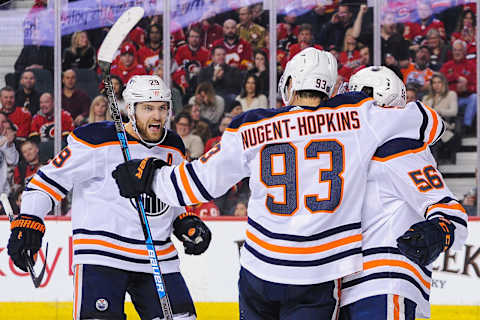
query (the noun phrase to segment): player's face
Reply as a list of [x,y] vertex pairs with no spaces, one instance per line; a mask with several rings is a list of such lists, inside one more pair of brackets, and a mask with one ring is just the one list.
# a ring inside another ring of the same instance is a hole
[[153,102],[146,102],[138,103],[135,108],[136,123],[137,129],[140,134],[144,140],[149,141],[155,142],[160,140],[163,134],[164,126],[168,116],[169,108],[169,104],[166,102],[162,102],[157,101]]

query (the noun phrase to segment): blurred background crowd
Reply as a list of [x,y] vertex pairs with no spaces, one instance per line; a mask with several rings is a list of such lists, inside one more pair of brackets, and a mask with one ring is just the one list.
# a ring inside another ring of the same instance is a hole
[[[163,32],[163,15],[145,16],[120,47],[111,69],[116,94],[122,111],[127,115],[121,92],[131,76],[145,74],[170,75],[173,98],[172,122],[169,127],[180,135],[186,147],[188,160],[196,159],[216,145],[225,129],[236,115],[255,108],[278,108],[284,106],[278,95],[274,102],[268,100],[270,83],[278,81],[289,59],[305,48],[310,46],[329,51],[338,58],[339,85],[348,81],[353,73],[372,64],[373,40],[373,8],[363,1],[308,0],[296,1],[281,1],[277,4],[276,45],[276,65],[269,65],[270,51],[269,16],[262,0],[243,6],[241,0],[203,0],[204,18],[186,25],[170,17],[170,69],[164,71]],[[393,69],[406,83],[408,101],[419,100],[438,111],[447,123],[448,129],[440,141],[432,149],[443,175],[459,185],[456,193],[472,215],[476,215],[475,165],[469,162],[467,173],[458,169],[475,154],[477,96],[476,91],[476,1],[403,0],[395,1],[385,0],[381,9],[381,63]],[[53,47],[34,42],[23,45],[11,71],[4,75],[4,85],[0,93],[0,191],[10,194],[11,202],[19,206],[21,194],[32,175],[53,157],[53,113],[54,109],[53,84]],[[110,119],[96,58],[97,51],[109,29],[104,26],[74,32],[62,36],[62,68],[61,123],[63,143],[74,128],[86,124]],[[237,184],[222,197],[189,209],[201,216],[246,216],[249,195],[248,178]],[[26,18],[49,8],[48,0],[34,0]],[[0,8],[6,11],[14,10],[17,0],[3,1]],[[270,79],[269,68],[276,68],[278,79]],[[69,214],[68,198],[62,207],[62,214]],[[176,3],[176,10],[187,9]],[[180,5],[192,2],[179,0]]]

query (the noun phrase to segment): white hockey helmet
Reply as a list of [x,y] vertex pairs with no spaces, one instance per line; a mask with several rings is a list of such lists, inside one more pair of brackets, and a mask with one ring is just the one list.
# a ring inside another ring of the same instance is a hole
[[[294,92],[304,90],[312,90],[325,93],[328,97],[332,96],[338,75],[337,68],[337,60],[331,53],[311,47],[303,50],[292,58],[287,64],[284,72],[279,82],[279,90],[285,105],[290,105]],[[289,79],[291,79],[292,85],[290,90],[288,90]]]
[[381,106],[386,106],[405,107],[406,103],[406,89],[402,80],[390,69],[384,66],[372,66],[360,70],[353,75],[351,77],[349,81],[349,91],[361,91],[365,88],[371,88],[373,92],[373,97],[377,104]]
[[[123,97],[127,105],[128,115],[134,130],[143,142],[148,145],[155,145],[162,142],[166,136],[167,133],[166,126],[169,122],[171,114],[172,98],[171,91],[160,77],[156,75],[136,75],[129,80],[123,93]],[[169,106],[169,110],[167,118],[164,125],[164,134],[162,139],[158,142],[152,143],[145,141],[138,131],[136,124],[135,111],[135,104],[141,102],[147,102],[149,101],[154,101],[167,102]]]

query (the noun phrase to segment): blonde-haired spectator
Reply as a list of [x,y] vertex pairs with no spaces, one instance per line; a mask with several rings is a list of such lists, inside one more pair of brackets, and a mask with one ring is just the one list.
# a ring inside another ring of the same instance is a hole
[[96,65],[96,55],[95,50],[91,44],[85,31],[81,31],[73,33],[71,40],[71,46],[65,49],[63,56],[62,63],[62,69],[65,70],[73,68],[86,69],[94,69]]
[[90,106],[90,109],[88,119],[88,123],[92,123],[104,121],[111,121],[112,119],[109,111],[108,110],[108,100],[102,95],[98,95],[100,96],[95,97],[92,102]]

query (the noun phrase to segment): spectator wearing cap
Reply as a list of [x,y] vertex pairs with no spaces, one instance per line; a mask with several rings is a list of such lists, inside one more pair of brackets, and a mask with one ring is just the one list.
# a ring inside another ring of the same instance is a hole
[[62,77],[62,109],[68,111],[74,120],[75,128],[85,123],[88,117],[89,111],[89,107],[91,103],[91,99],[86,92],[76,87],[76,71],[70,69],[63,72]]
[[252,21],[252,7],[243,7],[238,10],[238,13],[240,22],[238,30],[240,39],[242,39],[251,44],[253,50],[261,49],[266,47],[265,38],[266,32],[265,28],[257,24]]
[[474,12],[468,8],[463,11],[462,15],[458,22],[458,25],[455,32],[451,36],[451,43],[458,39],[465,41],[467,45],[466,59],[469,60],[475,59],[476,55],[476,17]]
[[237,22],[232,19],[227,19],[223,25],[223,32],[224,38],[218,40],[213,43],[213,47],[222,46],[226,51],[226,63],[233,67],[245,70],[249,68],[253,65],[252,58],[253,58],[251,45],[246,41],[240,38],[237,33]]
[[161,53],[162,45],[162,29],[160,25],[156,24],[152,24],[149,28],[147,33],[146,44],[139,49],[137,53],[138,63],[144,66],[145,69],[150,75],[153,70],[159,63],[159,54]]
[[20,80],[21,87],[15,92],[15,106],[22,106],[32,114],[34,114],[38,111],[39,107],[39,99],[40,95],[35,89],[35,84],[36,80],[33,71],[27,70],[22,73]]
[[458,96],[458,102],[460,113],[464,115],[464,126],[471,129],[474,124],[474,121],[476,112],[477,98],[475,93],[476,91],[476,68],[475,61],[467,60],[465,57],[467,49],[467,45],[463,40],[457,39],[452,45],[452,51],[453,59],[446,62],[439,71],[444,74],[448,81],[449,89],[455,91]]
[[430,55],[431,55],[429,47],[425,46],[421,46],[416,53],[415,58],[415,62],[410,63],[407,68],[402,69],[403,79],[406,84],[416,85],[417,89],[417,93],[421,98],[428,91],[429,87],[429,82],[433,74],[433,70],[429,67]]
[[112,64],[111,69],[111,74],[116,75],[122,80],[123,84],[126,84],[130,78],[136,75],[146,75],[147,73],[143,65],[139,64],[136,57],[136,51],[135,47],[132,43],[126,42],[122,47],[120,51],[120,57],[117,63]]
[[0,100],[1,106],[0,111],[6,114],[9,120],[14,123],[17,128],[17,139],[23,141],[24,141],[30,132],[30,128],[32,119],[31,113],[22,107],[15,107],[14,91],[12,88],[7,86],[0,90]]

